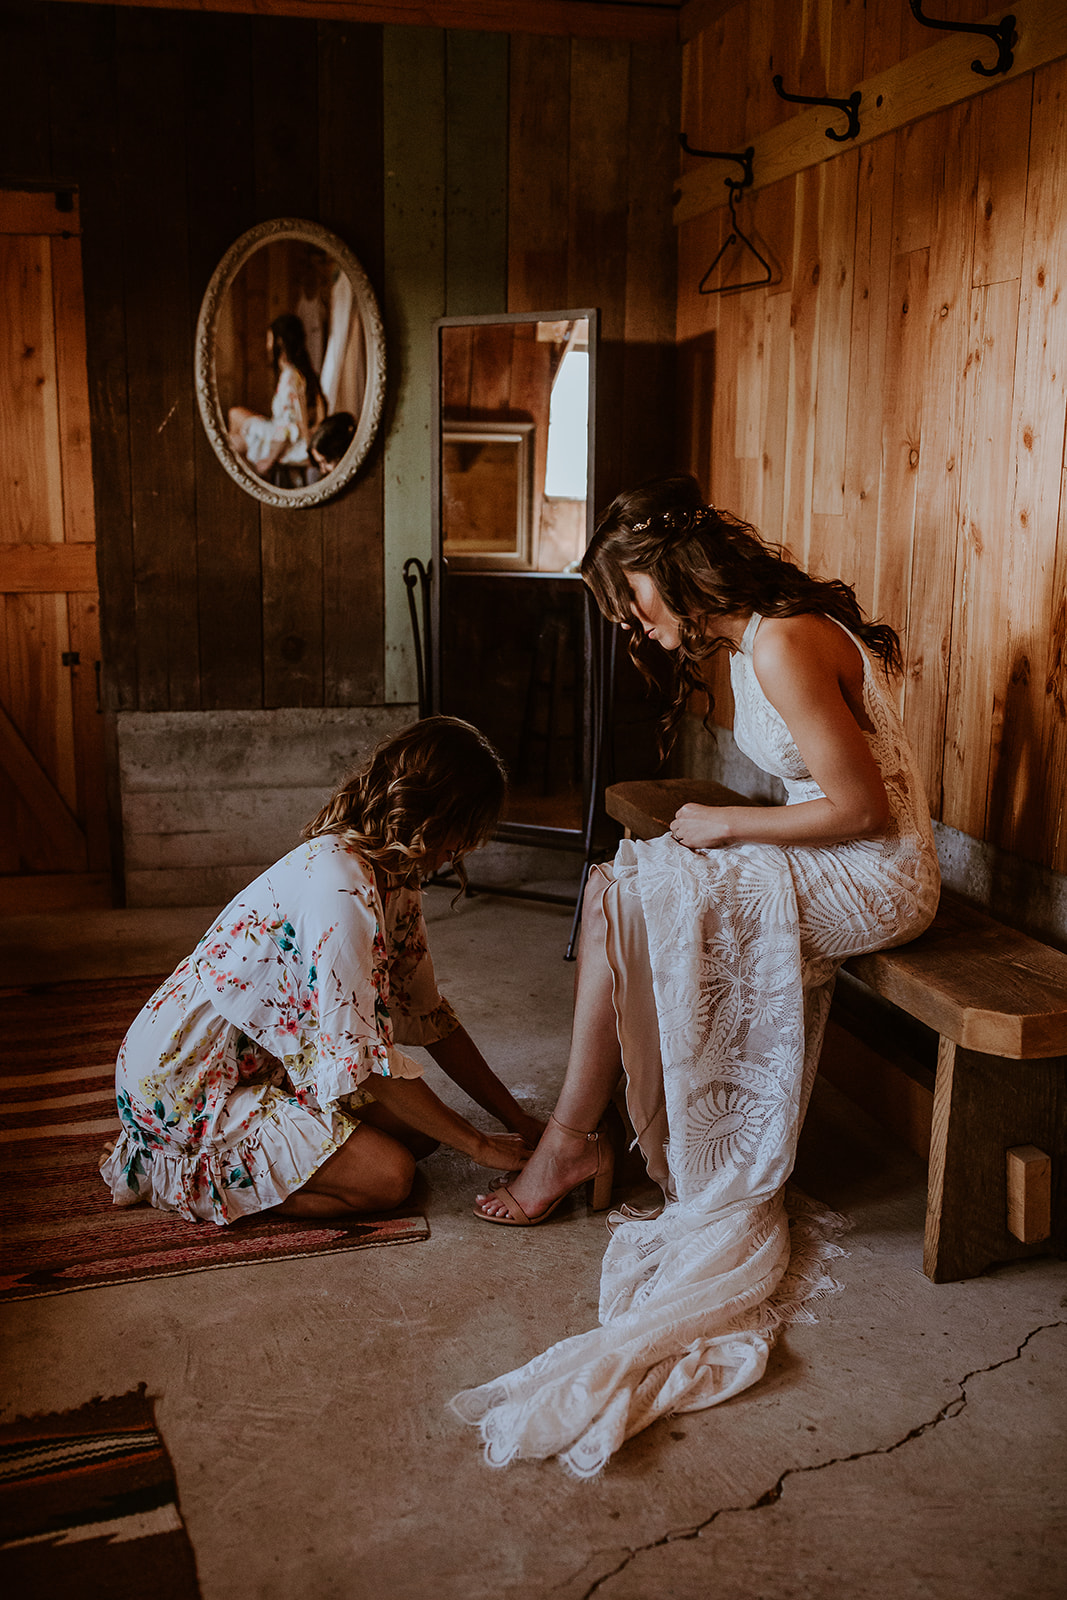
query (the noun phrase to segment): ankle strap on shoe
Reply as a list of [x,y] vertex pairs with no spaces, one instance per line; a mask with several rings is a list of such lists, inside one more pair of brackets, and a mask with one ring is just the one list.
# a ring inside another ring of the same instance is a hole
[[599,1130],[587,1131],[574,1129],[564,1124],[552,1113],[549,1120],[563,1131],[586,1142],[596,1142],[599,1137]]

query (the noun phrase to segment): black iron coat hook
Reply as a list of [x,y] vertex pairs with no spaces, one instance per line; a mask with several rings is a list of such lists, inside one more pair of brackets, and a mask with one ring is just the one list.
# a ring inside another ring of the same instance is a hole
[[825,134],[829,139],[841,142],[856,138],[860,131],[858,111],[861,100],[861,92],[857,90],[847,100],[825,97],[812,97],[789,93],[784,90],[782,74],[775,74],[772,80],[776,92],[784,101],[816,106],[826,105],[840,110],[848,116],[848,126],[846,132],[840,132],[831,127],[826,127]]
[[682,148],[687,154],[708,158],[735,162],[742,166],[744,175],[742,179],[730,178],[723,179],[729,189],[749,187],[754,183],[753,168],[754,146],[750,145],[743,153],[710,151],[692,147],[685,133],[681,133],[678,138]]
[[998,45],[998,59],[995,65],[988,67],[976,58],[971,64],[973,72],[989,77],[1008,72],[1013,63],[1013,46],[1016,37],[1015,32],[1016,16],[1007,13],[998,25],[958,22],[926,17],[922,10],[922,0],[910,0],[910,8],[915,19],[925,27],[965,33],[992,38]]

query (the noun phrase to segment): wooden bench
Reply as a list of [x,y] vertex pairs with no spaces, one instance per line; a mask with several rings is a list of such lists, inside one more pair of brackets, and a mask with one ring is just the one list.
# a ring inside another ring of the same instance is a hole
[[[909,944],[849,959],[843,970],[874,994],[937,1035],[923,1269],[935,1283],[973,1277],[992,1263],[1043,1253],[1067,1254],[1067,956],[1002,924],[945,890],[938,913],[928,932]],[[708,780],[664,779],[614,784],[606,790],[606,810],[634,838],[650,839],[666,831],[679,806],[690,801],[707,805],[752,804],[744,797]],[[851,1032],[849,1019],[835,1001],[834,1020]]]

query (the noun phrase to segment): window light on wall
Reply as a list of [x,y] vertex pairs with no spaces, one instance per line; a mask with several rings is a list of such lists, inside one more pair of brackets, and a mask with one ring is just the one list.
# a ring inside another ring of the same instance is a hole
[[545,492],[550,497],[584,501],[587,491],[588,411],[589,397],[589,352],[571,349],[565,356],[554,383],[550,403]]

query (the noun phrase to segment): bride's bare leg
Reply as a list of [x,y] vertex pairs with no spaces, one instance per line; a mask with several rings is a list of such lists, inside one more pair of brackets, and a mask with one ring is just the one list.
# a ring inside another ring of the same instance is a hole
[[[621,1071],[621,1057],[612,995],[613,979],[605,954],[606,922],[602,898],[611,881],[599,870],[591,874],[583,902],[582,924],[576,978],[574,1019],[567,1072],[553,1115],[567,1127],[589,1133],[597,1127],[607,1107]],[[556,1199],[596,1171],[598,1157],[595,1143],[583,1143],[560,1131],[550,1122],[527,1166],[508,1188],[527,1215],[533,1219]],[[491,1192],[477,1196],[479,1207],[487,1215],[505,1215],[508,1209]]]

